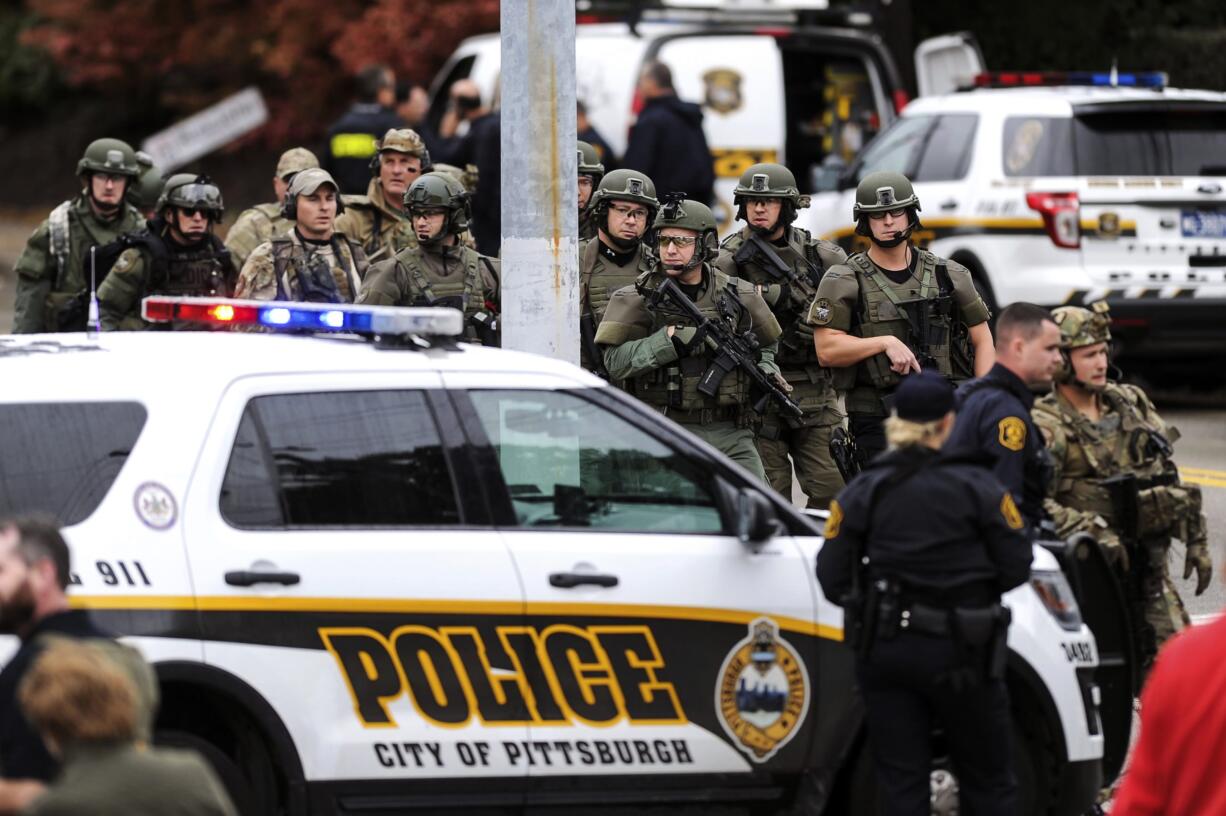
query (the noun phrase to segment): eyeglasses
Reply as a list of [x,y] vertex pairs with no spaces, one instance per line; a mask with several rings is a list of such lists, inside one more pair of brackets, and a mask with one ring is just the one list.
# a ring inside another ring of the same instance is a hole
[[906,213],[906,208],[900,208],[898,209],[881,212],[871,212],[868,214],[870,219],[876,221],[883,220],[887,215],[892,218],[897,219],[903,217]]
[[610,210],[616,213],[621,217],[628,220],[646,220],[648,216],[648,211],[643,208],[626,208],[611,205]]
[[101,172],[96,172],[92,175],[105,183],[109,182],[114,184],[118,184],[127,180],[127,177],[122,174],[113,174]]
[[415,218],[430,217],[438,215],[445,215],[449,211],[446,209],[410,209],[410,217]]
[[687,248],[695,245],[699,239],[695,236],[660,235],[658,239],[658,243],[662,249],[672,244],[680,248]]

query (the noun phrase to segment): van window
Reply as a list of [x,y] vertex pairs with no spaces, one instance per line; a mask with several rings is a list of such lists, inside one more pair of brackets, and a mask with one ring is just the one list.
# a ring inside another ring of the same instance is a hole
[[439,526],[459,524],[457,500],[435,423],[423,394],[416,391],[361,391],[355,392],[289,394],[259,397],[249,401],[242,418],[221,489],[220,510],[227,523],[240,528]]
[[138,402],[40,403],[0,405],[0,517],[33,513],[48,513],[67,527],[82,522],[96,510],[119,475],[146,423],[147,411]]
[[881,171],[889,171],[911,174],[929,131],[934,123],[934,116],[915,116],[901,118],[863,151],[853,179],[857,183],[870,173]]
[[1144,110],[1131,105],[1117,111],[1079,111],[1075,118],[1074,143],[1078,174],[1083,175],[1167,175],[1190,176],[1226,174],[1226,161],[1221,147],[1226,143],[1226,107],[1219,109],[1160,107]]
[[710,475],[662,443],[602,407],[566,392],[476,390],[469,393],[485,434],[493,446],[520,525],[528,527],[575,527],[626,532],[722,533],[722,525]]
[[973,151],[974,140],[979,116],[972,114],[950,114],[939,117],[935,125],[926,137],[924,148],[914,175],[913,182],[957,181],[965,178],[969,169]]
[[1071,120],[1066,117],[1017,116],[1005,118],[1002,145],[1002,155],[1004,174],[1009,177],[1070,176],[1075,175],[1073,162]]

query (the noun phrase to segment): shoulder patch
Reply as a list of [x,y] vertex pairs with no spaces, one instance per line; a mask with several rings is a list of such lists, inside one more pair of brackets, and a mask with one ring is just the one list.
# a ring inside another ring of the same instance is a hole
[[1000,506],[1000,510],[1001,514],[1009,528],[1015,530],[1019,530],[1023,528],[1024,524],[1022,517],[1014,501],[1010,492],[1005,491],[1001,499]]
[[832,321],[834,314],[833,305],[829,298],[822,298],[816,299],[809,313],[808,322],[815,326],[822,326],[827,325]]
[[998,423],[998,430],[999,442],[1001,446],[1011,451],[1020,451],[1024,447],[1026,438],[1026,425],[1020,418],[1011,416],[1003,419]]
[[843,517],[843,510],[836,499],[831,501],[829,509],[829,515],[826,522],[824,530],[824,537],[828,540],[838,537]]

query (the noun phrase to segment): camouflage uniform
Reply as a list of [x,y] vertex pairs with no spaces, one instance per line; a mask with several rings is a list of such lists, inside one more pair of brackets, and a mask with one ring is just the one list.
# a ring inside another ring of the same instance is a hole
[[[293,222],[282,214],[283,202],[270,202],[250,208],[241,213],[226,235],[225,244],[233,257],[235,265],[241,269],[255,248],[274,238],[289,234],[293,228]],[[313,152],[297,146],[283,153],[276,168],[276,176],[287,182],[299,171],[321,167]]]
[[429,153],[421,136],[411,129],[391,129],[376,144],[376,158],[372,164],[373,175],[365,196],[350,195],[344,198],[346,211],[337,221],[337,229],[360,243],[369,258],[376,260],[386,260],[401,250],[417,247],[417,238],[406,212],[389,201],[378,176],[382,152],[390,151],[419,158],[423,173],[431,171]]
[[[715,267],[723,272],[763,286],[763,292],[783,330],[776,362],[793,390],[790,396],[805,412],[802,418],[781,417],[773,402],[760,424],[756,441],[768,479],[775,490],[791,500],[794,468],[809,507],[825,509],[844,484],[830,453],[831,434],[844,420],[829,371],[818,363],[811,325],[805,321],[825,270],[846,261],[846,254],[836,244],[815,239],[804,229],[788,225],[777,243],[760,236],[777,258],[791,269],[790,275],[777,268],[751,240],[754,231],[748,226],[724,240]],[[790,171],[781,165],[763,164],[751,166],[742,177],[734,195],[740,219],[746,220],[743,201],[754,198],[783,198],[780,221],[786,226],[793,220],[797,209],[807,205],[807,197],[801,196]]]
[[[113,220],[102,220],[94,212],[89,201],[89,193],[85,190],[76,197],[58,205],[30,236],[14,267],[16,282],[13,333],[33,333],[84,329],[85,311],[83,296],[89,288],[90,276],[89,262],[90,248],[106,246],[126,233],[141,229],[145,224],[145,217],[125,199]],[[130,184],[134,184],[140,171],[134,151],[126,144],[114,139],[99,139],[90,145],[77,168],[87,187],[90,172],[98,171],[128,176]],[[71,312],[74,316],[67,325],[61,323]]]
[[461,185],[450,176],[429,172],[416,180],[405,195],[408,209],[447,209],[448,215],[442,233],[427,244],[400,250],[395,256],[372,265],[363,283],[357,302],[363,304],[403,306],[448,306],[459,309],[465,316],[465,340],[492,346],[497,344],[496,314],[500,298],[500,261],[482,255],[470,247],[444,242],[447,236],[457,236],[467,228],[468,202]]
[[[1137,552],[1129,553],[1130,570],[1144,568],[1140,616],[1145,621],[1135,620],[1146,666],[1150,665],[1160,645],[1190,622],[1167,570],[1167,555],[1172,537],[1181,540],[1188,549],[1185,578],[1196,568],[1200,592],[1208,582],[1211,568],[1200,488],[1181,482],[1168,445],[1178,438],[1178,431],[1165,423],[1143,391],[1135,386],[1110,382],[1097,394],[1101,417],[1096,421],[1081,413],[1058,389],[1036,401],[1032,416],[1047,442],[1056,470],[1044,505],[1062,538],[1083,531],[1095,536],[1112,560],[1121,564],[1120,535],[1125,532],[1104,481],[1123,474],[1135,475],[1138,489]],[[1089,310],[1064,306],[1054,311],[1069,348],[1091,345],[1090,338],[1109,338],[1105,313],[1093,334],[1082,327],[1095,319]],[[1067,364],[1059,379],[1071,383],[1071,367]]]
[[[140,316],[142,299],[148,295],[159,294],[177,296],[229,296],[237,272],[229,254],[220,240],[210,231],[198,242],[190,246],[181,245],[172,239],[169,225],[159,219],[150,223],[158,231],[136,234],[133,246],[123,251],[98,290],[99,311],[103,330],[144,330],[152,327]],[[187,174],[178,174],[168,179],[157,207],[160,216],[173,207],[202,207],[210,210],[210,226],[220,220],[222,209],[220,191],[205,178]]]
[[[752,412],[749,377],[738,369],[725,375],[714,398],[698,391],[699,381],[712,362],[712,353],[707,345],[688,348],[685,356],[679,355],[678,344],[689,342],[681,336],[693,324],[686,315],[650,308],[648,298],[667,274],[660,266],[640,276],[635,283],[614,293],[596,333],[595,341],[603,350],[605,364],[612,379],[626,380],[627,391],[683,426],[765,481],[765,475],[750,426]],[[753,331],[762,349],[758,365],[767,374],[779,373],[773,361],[781,328],[752,283],[730,278],[703,261],[695,304],[709,318],[724,320],[722,305],[735,316],[736,332]],[[708,208],[699,202],[685,200],[673,211],[666,205],[652,227],[671,226],[692,230],[700,236],[699,258],[706,254],[701,241],[714,237],[715,221]],[[678,326],[675,338],[668,337],[667,326]],[[744,309],[736,309],[735,300],[742,302]]]

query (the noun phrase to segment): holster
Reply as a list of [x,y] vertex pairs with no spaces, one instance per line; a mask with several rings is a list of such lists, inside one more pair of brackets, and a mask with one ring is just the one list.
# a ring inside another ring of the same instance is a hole
[[1011,611],[998,603],[987,607],[967,608],[957,607],[950,612],[956,637],[961,638],[968,652],[982,655],[983,677],[989,681],[1003,678],[1008,656],[1007,633],[1011,620]]

